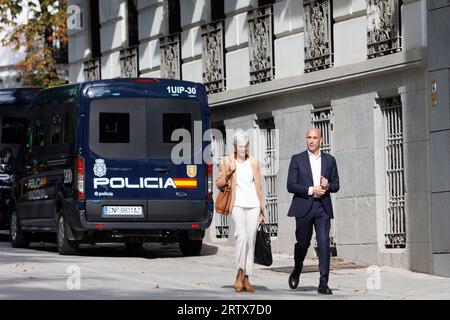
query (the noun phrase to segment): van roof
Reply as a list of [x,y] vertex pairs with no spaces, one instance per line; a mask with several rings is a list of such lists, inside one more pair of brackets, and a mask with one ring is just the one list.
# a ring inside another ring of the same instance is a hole
[[116,78],[114,79],[99,80],[91,81],[87,81],[74,84],[69,84],[48,88],[43,90],[41,94],[55,93],[68,90],[69,92],[71,89],[78,88],[95,87],[102,86],[122,84],[133,84],[140,85],[144,84],[156,86],[157,85],[167,86],[168,85],[187,85],[194,86],[200,84],[194,82],[183,80],[172,79],[156,78]]
[[[122,87],[123,91],[127,91],[129,89],[136,89],[131,92],[136,93],[136,90],[143,91],[148,90],[161,96],[165,95],[170,96],[166,88],[169,86],[202,87],[204,86],[198,83],[182,80],[155,78],[117,78],[115,79],[100,80],[92,81],[88,81],[75,84],[71,84],[54,87],[46,89],[40,92],[36,100],[37,104],[47,103],[51,102],[55,104],[60,104],[74,101],[80,93],[83,95],[87,95],[88,90],[91,88],[106,88],[109,86],[113,86],[118,88]],[[201,94],[206,98],[206,93],[203,87]],[[186,98],[195,98],[193,95],[185,95]]]
[[174,79],[158,78],[113,78],[115,79],[100,80],[85,82],[81,84],[91,84],[94,86],[98,85],[102,85],[122,83],[132,83],[141,84],[146,83],[151,84],[149,83],[159,84],[157,83],[166,84],[180,84],[193,85],[198,84],[190,81]]
[[42,88],[36,87],[20,87],[18,88],[10,88],[0,89],[0,105],[12,105],[17,104],[24,105],[31,104],[34,97],[38,92],[42,90]]

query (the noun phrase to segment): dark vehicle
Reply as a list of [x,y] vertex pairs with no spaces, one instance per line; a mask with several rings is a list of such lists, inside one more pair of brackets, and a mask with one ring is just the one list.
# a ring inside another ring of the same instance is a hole
[[[15,199],[11,217],[11,242],[13,247],[27,247],[32,239],[55,233],[59,254],[76,254],[80,243],[121,242],[129,248],[139,248],[145,242],[179,243],[183,255],[196,255],[200,253],[205,230],[211,225],[213,212],[212,189],[212,166],[203,159],[203,153],[208,144],[201,138],[210,127],[210,112],[204,87],[200,84],[176,80],[136,78],[96,81],[47,89],[38,94],[33,103],[29,119],[29,134],[24,165],[20,179],[16,181],[14,191]],[[172,151],[180,140],[172,141],[172,132],[179,127],[192,136],[181,155],[187,162],[179,164],[173,160]],[[194,128],[200,137],[201,143],[194,143]]]
[[14,179],[14,168],[20,146],[24,140],[26,131],[26,118],[33,98],[41,88],[12,88],[10,89],[0,89],[0,184],[0,229],[8,229],[11,205],[11,189]]

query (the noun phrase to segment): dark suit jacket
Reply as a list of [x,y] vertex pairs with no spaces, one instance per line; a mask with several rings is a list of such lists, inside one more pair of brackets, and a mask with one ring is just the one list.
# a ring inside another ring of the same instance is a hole
[[[287,188],[289,192],[294,194],[288,214],[291,217],[305,217],[311,210],[313,202],[313,195],[308,195],[309,186],[313,186],[313,180],[308,151],[305,151],[301,153],[292,156],[289,168],[287,183]],[[321,152],[321,175],[328,179],[329,183],[329,188],[325,194],[320,198],[323,206],[330,218],[334,218],[330,194],[339,191],[339,177],[335,158],[327,153]]]

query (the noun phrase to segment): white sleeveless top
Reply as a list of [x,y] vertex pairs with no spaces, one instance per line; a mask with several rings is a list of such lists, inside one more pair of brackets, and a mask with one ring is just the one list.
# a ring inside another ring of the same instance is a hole
[[253,173],[249,159],[248,159],[242,163],[237,160],[235,161],[236,165],[236,190],[235,201],[234,206],[237,206],[247,208],[260,208],[259,200],[257,194],[254,180]]

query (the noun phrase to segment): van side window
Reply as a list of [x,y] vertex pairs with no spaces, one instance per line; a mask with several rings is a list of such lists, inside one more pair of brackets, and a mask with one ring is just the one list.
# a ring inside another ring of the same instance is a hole
[[66,104],[48,104],[41,113],[48,115],[44,117],[47,123],[45,140],[48,148],[44,150],[39,150],[44,154],[39,154],[39,156],[44,156],[46,160],[59,159],[63,156],[67,156],[70,152],[72,145],[70,144],[71,134],[71,129],[73,127],[70,121],[71,117],[71,110],[74,105]]
[[25,118],[5,117],[2,120],[2,144],[21,144],[25,136],[24,135],[26,122]]
[[189,131],[192,137],[191,118],[191,113],[163,113],[163,143],[177,143],[171,140],[172,133],[177,129],[185,129]]
[[99,112],[99,125],[100,123],[99,132],[99,143],[130,143],[130,113],[107,113]]
[[42,119],[35,119],[34,123],[32,140],[33,142],[33,146],[39,146],[41,147],[45,146],[45,121]]
[[61,115],[62,114],[58,113],[53,115],[51,126],[50,137],[50,144],[61,144],[62,140],[61,134],[62,132],[62,122]]
[[64,123],[64,133],[63,142],[64,144],[68,144],[69,142],[69,137],[70,119],[70,114],[68,113],[65,114]]

